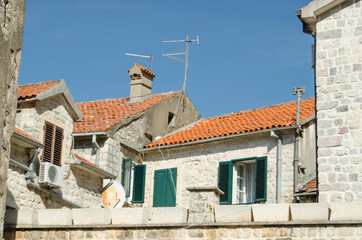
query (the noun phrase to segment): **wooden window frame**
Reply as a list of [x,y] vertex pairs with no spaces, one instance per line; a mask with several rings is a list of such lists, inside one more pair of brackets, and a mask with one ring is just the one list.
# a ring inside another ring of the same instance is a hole
[[60,167],[62,166],[63,145],[64,141],[64,129],[55,124],[51,123],[52,122],[45,121],[44,128],[44,142],[43,157],[42,161],[51,163]]

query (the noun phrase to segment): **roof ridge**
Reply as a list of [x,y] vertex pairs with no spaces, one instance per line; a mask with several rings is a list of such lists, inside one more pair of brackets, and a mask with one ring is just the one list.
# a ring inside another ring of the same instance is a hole
[[[251,109],[243,110],[236,112],[229,113],[217,116],[215,116],[202,119],[204,120],[215,119],[223,117],[226,117],[232,115],[236,115],[249,112],[254,112],[260,110],[269,109],[271,108],[284,106],[293,104],[297,102],[297,100],[295,100],[291,101],[277,104],[274,104],[269,106],[265,106],[257,108]],[[310,98],[302,99],[301,100],[302,102],[307,101],[313,100],[316,98],[314,97],[308,97]]]
[[45,82],[31,83],[22,85],[18,85],[19,88],[29,87],[34,86],[38,86],[47,84],[52,83],[60,82],[62,79],[58,79],[60,80],[52,80]]
[[[92,100],[85,102],[77,102],[77,104],[88,103],[104,101],[111,101],[125,99],[130,99],[130,97],[123,97],[121,98],[110,98],[104,99]],[[171,91],[162,93],[157,93],[151,94],[149,98],[141,100],[141,101],[146,100],[152,97],[160,95],[175,94],[182,91],[183,90],[179,90],[175,91]],[[135,103],[137,102],[133,102],[131,103]]]

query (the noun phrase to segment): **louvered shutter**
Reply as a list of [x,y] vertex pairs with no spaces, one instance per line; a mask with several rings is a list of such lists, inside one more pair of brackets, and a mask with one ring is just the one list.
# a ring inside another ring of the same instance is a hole
[[177,177],[177,168],[172,168],[174,169],[166,169],[166,187],[165,206],[170,207],[176,206],[176,195]]
[[45,122],[44,137],[44,146],[43,157],[43,161],[52,163],[53,147],[53,142],[54,128],[52,124],[46,123]]
[[130,158],[128,159],[123,159],[122,164],[122,174],[121,183],[123,186],[125,191],[126,197],[130,197],[131,179],[132,161],[132,159]]
[[218,183],[218,187],[220,190],[224,192],[224,194],[220,196],[220,204],[231,204],[232,194],[232,175],[231,177],[232,172],[231,170],[232,162],[228,161],[229,162],[220,162],[219,164]]
[[139,203],[144,202],[144,195],[145,183],[145,179],[146,165],[136,165],[135,167],[134,165],[134,169],[133,188],[133,192],[132,201],[135,203]]
[[156,207],[161,207],[165,206],[165,200],[166,182],[165,171],[163,170],[157,170],[155,171],[154,180],[154,185],[153,202],[153,206]]
[[261,157],[256,159],[255,179],[255,202],[259,202],[266,201],[267,193],[267,158],[265,157]]
[[53,165],[61,166],[62,147],[63,139],[63,129],[54,125],[50,123],[46,122],[45,124],[44,135],[44,144],[43,161],[49,162],[55,164]]

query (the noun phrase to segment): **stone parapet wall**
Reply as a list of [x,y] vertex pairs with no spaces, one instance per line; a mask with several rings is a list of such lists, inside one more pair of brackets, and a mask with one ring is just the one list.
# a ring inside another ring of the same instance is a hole
[[362,158],[362,100],[361,96],[362,90],[362,53],[361,49],[362,39],[362,9],[360,0],[347,0],[317,17],[316,32],[316,82],[318,151],[319,193],[319,202],[350,202],[362,200],[362,170],[361,166]]

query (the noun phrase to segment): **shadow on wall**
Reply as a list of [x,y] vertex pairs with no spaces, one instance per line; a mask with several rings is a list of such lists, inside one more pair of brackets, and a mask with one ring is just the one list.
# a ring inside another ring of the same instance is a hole
[[78,169],[74,167],[71,168],[71,169],[73,173],[76,180],[76,184],[80,187],[92,192],[99,193],[100,195],[103,186],[103,182],[101,178],[98,177],[81,170]]

